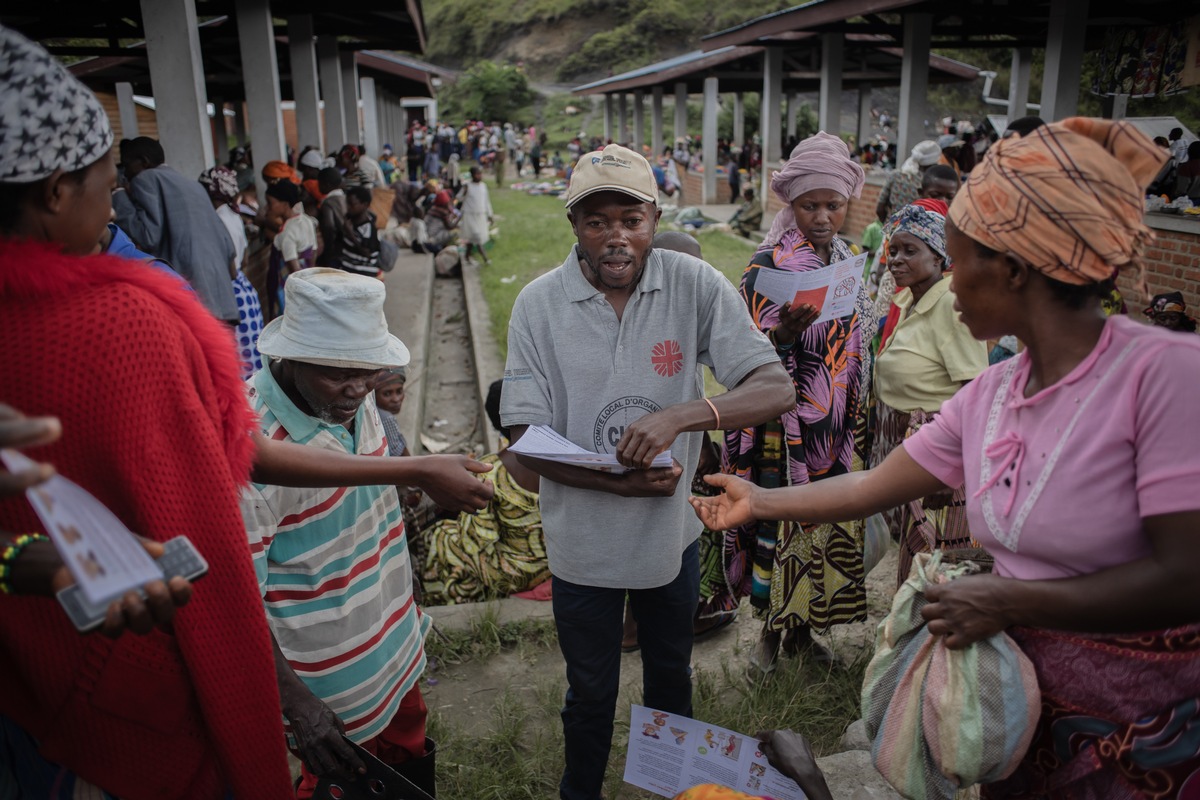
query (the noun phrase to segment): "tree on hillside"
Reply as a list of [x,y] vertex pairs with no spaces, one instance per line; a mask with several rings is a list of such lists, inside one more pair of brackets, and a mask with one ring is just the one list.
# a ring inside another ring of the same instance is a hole
[[459,77],[455,84],[442,91],[441,98],[445,104],[443,116],[454,119],[475,118],[491,121],[510,120],[516,112],[529,104],[534,98],[534,94],[523,71],[514,66],[500,65],[488,60],[481,60]]

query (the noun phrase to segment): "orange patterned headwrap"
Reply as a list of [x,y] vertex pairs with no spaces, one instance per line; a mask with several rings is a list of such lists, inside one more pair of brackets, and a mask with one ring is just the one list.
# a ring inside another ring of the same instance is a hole
[[1069,284],[1081,285],[1111,278],[1118,269],[1136,265],[1141,251],[1153,235],[1143,222],[1144,189],[1157,175],[1167,154],[1128,122],[1076,117],[1040,127],[1022,138],[1003,139],[992,146],[957,195],[950,209],[950,221],[967,236],[996,251],[1015,253],[1048,277]]

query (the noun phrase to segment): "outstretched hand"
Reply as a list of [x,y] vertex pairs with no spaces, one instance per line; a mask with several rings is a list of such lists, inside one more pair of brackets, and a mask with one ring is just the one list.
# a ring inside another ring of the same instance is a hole
[[696,514],[709,530],[727,530],[745,525],[755,519],[751,502],[752,496],[759,489],[754,484],[736,477],[725,474],[712,474],[704,477],[704,481],[710,485],[723,490],[723,493],[710,497],[692,496],[689,500]]
[[421,457],[425,475],[419,483],[421,489],[440,507],[453,512],[472,512],[485,508],[495,492],[491,482],[478,477],[491,471],[492,466],[463,455],[433,455]]

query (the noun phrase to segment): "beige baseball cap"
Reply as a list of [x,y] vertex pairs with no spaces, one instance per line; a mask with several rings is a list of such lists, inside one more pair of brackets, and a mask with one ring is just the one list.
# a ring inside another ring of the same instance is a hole
[[658,199],[658,185],[650,164],[643,156],[629,149],[616,144],[609,144],[602,150],[591,152],[580,157],[574,168],[565,198],[566,206],[569,209],[580,200],[592,194],[603,191],[617,191],[633,196],[639,200],[657,205]]

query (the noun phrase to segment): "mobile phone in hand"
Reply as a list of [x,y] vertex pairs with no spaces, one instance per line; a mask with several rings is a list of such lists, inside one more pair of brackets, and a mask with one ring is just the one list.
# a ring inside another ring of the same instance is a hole
[[[163,580],[167,581],[176,576],[181,576],[190,581],[195,581],[207,573],[209,565],[185,536],[180,536],[163,543],[164,553],[154,561],[162,571]],[[82,633],[91,632],[102,625],[106,617],[108,608],[117,597],[111,598],[100,604],[91,604],[76,583],[57,592],[57,599],[78,631]],[[144,597],[142,588],[136,588],[137,592]]]

